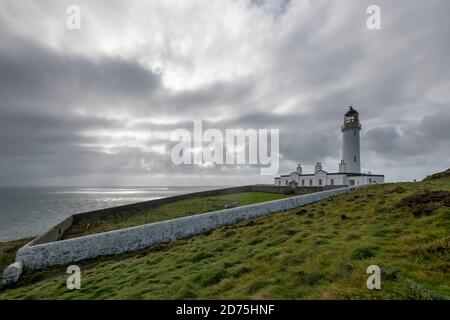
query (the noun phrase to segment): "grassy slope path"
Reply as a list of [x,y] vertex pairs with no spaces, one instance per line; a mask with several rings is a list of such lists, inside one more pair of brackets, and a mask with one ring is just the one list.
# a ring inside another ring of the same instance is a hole
[[[355,299],[390,298],[437,299],[450,297],[450,177],[444,177],[416,183],[401,183],[380,185],[356,191],[301,208],[218,229],[210,233],[128,254],[82,262],[82,290],[68,291],[65,285],[67,277],[64,267],[55,267],[40,271],[24,273],[17,287],[0,291],[0,299],[163,299],[194,298],[221,299],[244,298],[290,299]],[[366,285],[366,267],[372,264],[380,265],[382,272],[382,290],[367,290]]]

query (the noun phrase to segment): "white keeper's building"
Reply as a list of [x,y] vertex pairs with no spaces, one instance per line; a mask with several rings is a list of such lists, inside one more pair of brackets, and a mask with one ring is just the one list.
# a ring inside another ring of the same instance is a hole
[[282,175],[279,177],[275,177],[275,186],[290,186],[295,185],[300,187],[315,186],[340,185],[348,186],[370,184],[375,184],[384,183],[384,175],[380,175],[368,173],[361,173],[360,162],[360,135],[361,125],[359,121],[359,113],[354,109],[351,106],[344,116],[344,123],[341,127],[342,135],[342,159],[339,165],[338,172],[330,173],[324,171],[320,162],[317,162],[315,166],[315,172],[310,174],[303,174],[301,164],[297,166],[296,170],[288,175]]

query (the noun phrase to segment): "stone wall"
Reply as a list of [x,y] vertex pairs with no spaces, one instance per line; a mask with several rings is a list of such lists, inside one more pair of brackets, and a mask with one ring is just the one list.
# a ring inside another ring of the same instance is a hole
[[[92,211],[73,215],[73,224],[81,220],[90,219],[96,219],[103,218],[115,215],[122,215],[138,213],[157,207],[161,205],[177,201],[202,197],[221,195],[244,192],[258,192],[281,193],[285,193],[291,189],[288,187],[279,187],[271,185],[248,185],[244,186],[226,188],[203,191],[179,195],[137,203]],[[316,187],[305,187],[303,188],[297,188],[296,194],[302,194],[320,191],[324,188]]]
[[216,189],[184,194],[136,203],[103,209],[87,212],[76,214],[73,215],[73,222],[75,223],[81,220],[90,219],[98,219],[116,215],[124,215],[137,213],[149,210],[158,206],[176,201],[209,196],[222,195],[234,193],[251,191],[251,185],[246,186],[234,187],[228,188]]
[[73,222],[73,216],[70,216],[59,223],[53,227],[43,234],[37,237],[30,242],[29,245],[35,245],[50,242],[59,240],[62,236],[66,230],[67,230],[72,226]]
[[[52,242],[61,239],[65,231],[69,229],[73,224],[83,220],[92,219],[92,220],[105,218],[116,215],[122,215],[133,214],[146,211],[164,204],[187,199],[200,198],[200,197],[222,195],[243,192],[260,192],[281,193],[285,193],[289,191],[291,187],[281,187],[270,185],[248,185],[244,186],[226,188],[203,191],[185,194],[147,201],[125,205],[108,208],[75,214],[65,219],[53,227],[48,231],[32,240],[29,245],[42,244],[48,242]],[[302,194],[320,191],[325,188],[313,187],[304,187],[296,189],[296,194]]]
[[289,210],[333,196],[352,191],[359,187],[345,187],[302,195],[256,204],[189,216],[165,221],[117,230],[47,243],[30,243],[19,249],[16,256],[16,261],[22,261],[25,268],[36,269],[54,265],[66,264],[105,255],[113,255],[142,249],[159,243],[163,243],[191,236],[216,229],[222,226],[232,224],[244,220],[251,219],[277,212]]

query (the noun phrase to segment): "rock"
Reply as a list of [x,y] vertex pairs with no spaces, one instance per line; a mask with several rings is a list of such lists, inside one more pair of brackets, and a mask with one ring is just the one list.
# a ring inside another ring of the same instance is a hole
[[3,272],[3,277],[2,281],[4,286],[17,282],[19,278],[23,271],[23,262],[20,260],[13,263],[6,268]]
[[239,204],[235,201],[231,201],[233,202],[226,203],[224,206],[225,209],[233,208],[237,206]]

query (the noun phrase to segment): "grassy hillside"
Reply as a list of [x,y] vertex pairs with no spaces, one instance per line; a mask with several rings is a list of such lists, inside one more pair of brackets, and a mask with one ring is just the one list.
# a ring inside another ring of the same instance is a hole
[[[65,267],[54,267],[45,270],[25,273],[16,287],[0,291],[0,299],[225,299],[243,298],[286,299],[436,299],[450,298],[450,179],[445,177],[414,183],[403,183],[379,185],[353,192],[297,209],[218,229],[210,233],[132,253],[86,261],[79,264],[82,271],[82,289],[73,291],[66,290]],[[382,271],[381,290],[367,290],[366,285],[366,268],[372,264],[380,265]]]
[[123,215],[117,215],[95,220],[91,219],[82,220],[75,224],[68,230],[64,236],[65,239],[84,235],[102,232],[150,223],[182,217],[191,215],[224,209],[225,205],[235,201],[236,206],[241,206],[279,199],[286,197],[286,195],[274,193],[256,192],[242,192],[237,193],[181,200],[159,206],[142,212]]

